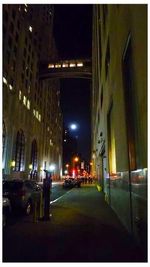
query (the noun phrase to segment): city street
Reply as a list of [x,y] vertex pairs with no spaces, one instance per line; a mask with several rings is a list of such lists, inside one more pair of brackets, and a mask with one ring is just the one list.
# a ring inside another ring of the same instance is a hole
[[142,252],[131,239],[115,214],[105,201],[103,193],[98,191],[96,186],[87,184],[88,185],[82,185],[81,188],[74,188],[70,190],[63,190],[61,185],[53,185],[56,198],[52,198],[51,210],[52,218],[48,221],[39,221],[35,223],[33,221],[33,216],[24,217],[7,226],[3,232],[3,262],[137,262],[146,261]]

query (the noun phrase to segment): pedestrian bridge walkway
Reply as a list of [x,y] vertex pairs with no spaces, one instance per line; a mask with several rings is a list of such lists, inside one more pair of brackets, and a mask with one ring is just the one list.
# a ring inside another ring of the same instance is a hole
[[40,67],[39,74],[40,79],[62,78],[74,78],[91,79],[92,77],[92,72],[91,59],[74,59],[72,60],[62,60],[50,62],[40,63]]

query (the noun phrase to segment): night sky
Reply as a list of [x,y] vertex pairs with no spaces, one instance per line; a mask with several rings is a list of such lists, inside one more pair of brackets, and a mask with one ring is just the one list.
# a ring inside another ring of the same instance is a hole
[[[54,7],[54,35],[59,56],[60,59],[91,58],[92,48],[92,5],[86,4],[55,4]],[[65,127],[68,127],[71,122],[75,122],[79,125],[78,130],[72,132],[72,136],[77,136],[78,140],[78,152],[82,154],[82,157],[89,161],[90,159],[90,124],[91,116],[90,112],[91,98],[91,84],[90,80],[80,79],[61,79],[61,104],[63,115]]]

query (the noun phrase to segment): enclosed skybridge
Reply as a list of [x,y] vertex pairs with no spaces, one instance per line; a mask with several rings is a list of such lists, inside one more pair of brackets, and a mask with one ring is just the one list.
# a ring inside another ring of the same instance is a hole
[[92,79],[92,71],[91,60],[89,59],[86,59],[82,60],[66,60],[54,62],[42,63],[40,65],[40,69],[39,78],[42,79],[61,78],[75,78]]

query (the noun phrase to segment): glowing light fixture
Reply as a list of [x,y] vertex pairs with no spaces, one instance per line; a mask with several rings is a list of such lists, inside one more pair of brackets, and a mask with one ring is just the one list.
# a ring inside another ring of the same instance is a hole
[[50,171],[54,171],[55,169],[55,165],[53,164],[52,163],[49,167],[49,168]]
[[33,29],[32,26],[29,26],[29,30],[31,33]]
[[79,63],[77,63],[77,67],[82,67],[83,65],[83,63],[81,62]]
[[79,160],[79,157],[75,157],[74,160],[76,162],[80,161]]
[[29,169],[32,170],[33,166],[32,164],[29,164]]
[[3,81],[7,86],[7,81],[5,77],[3,77]]
[[57,64],[56,63],[55,68],[61,68],[61,64]]
[[69,67],[70,66],[71,67],[75,67],[77,65],[74,63],[70,63]]
[[9,84],[9,89],[12,90],[13,88],[11,84]]
[[65,67],[63,68],[68,67],[68,64],[67,63],[63,63],[62,67]]
[[15,161],[13,161],[15,160],[11,161],[11,167],[15,167]]
[[54,64],[48,64],[48,68],[54,68]]
[[19,100],[21,100],[22,94],[21,90],[20,92],[19,90]]

